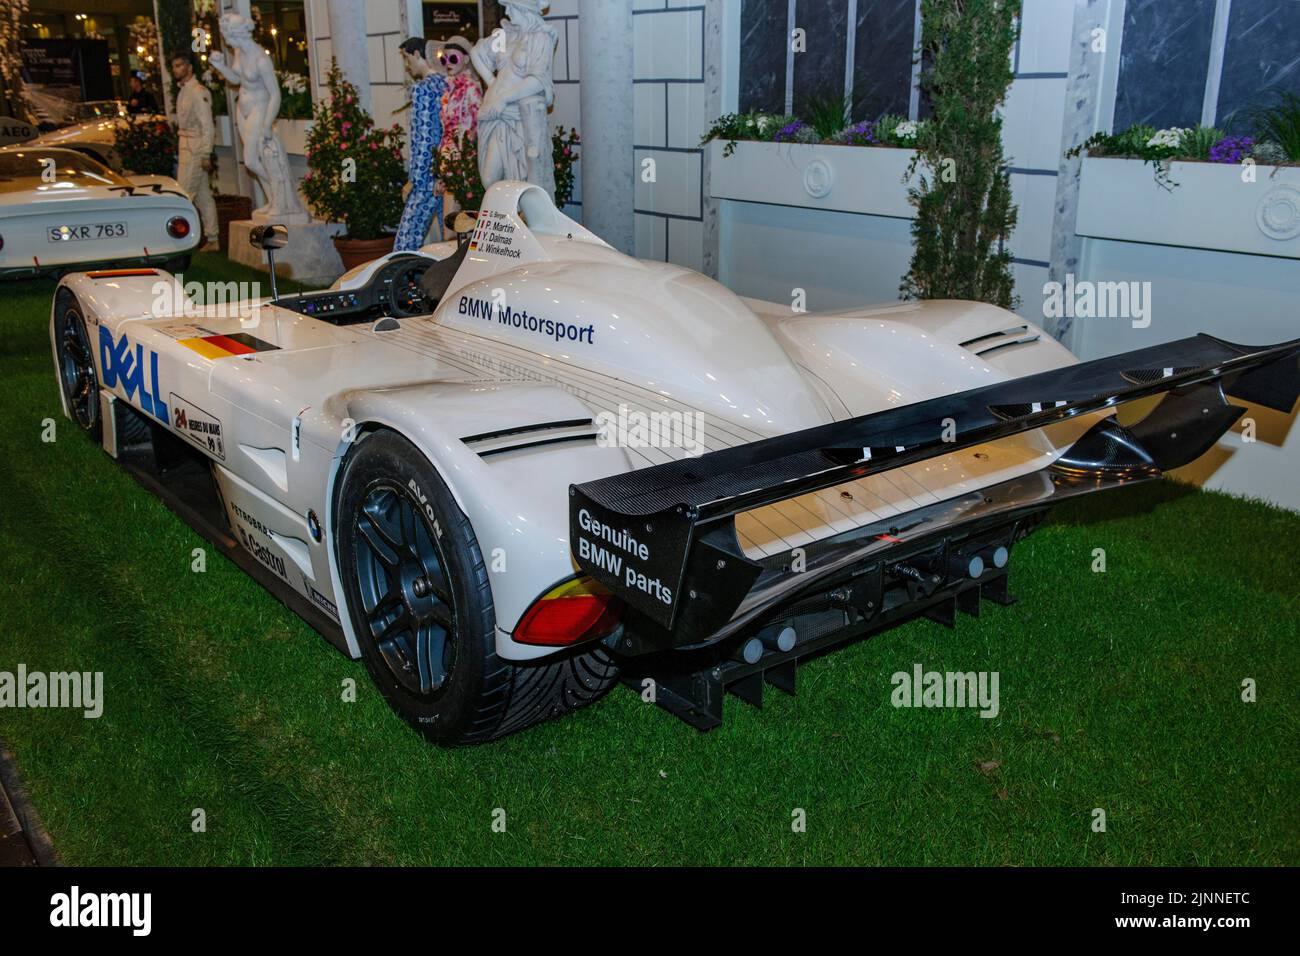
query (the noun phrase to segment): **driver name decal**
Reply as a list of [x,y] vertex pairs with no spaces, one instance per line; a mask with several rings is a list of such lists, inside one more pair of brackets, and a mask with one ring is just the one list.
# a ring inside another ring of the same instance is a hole
[[538,334],[557,343],[567,341],[585,344],[594,344],[594,324],[581,326],[538,316],[525,309],[515,309],[509,306],[497,307],[489,301],[461,295],[457,308],[457,314],[491,321],[494,317],[500,325]]
[[517,226],[504,212],[496,210],[487,210],[481,213],[469,246],[470,251],[476,251],[508,259],[519,259],[522,251],[513,245]]

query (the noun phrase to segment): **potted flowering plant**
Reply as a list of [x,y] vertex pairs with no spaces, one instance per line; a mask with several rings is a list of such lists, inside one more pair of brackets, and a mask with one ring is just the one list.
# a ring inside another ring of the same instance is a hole
[[399,125],[384,129],[376,128],[372,118],[361,108],[356,88],[347,82],[337,64],[332,62],[327,81],[329,97],[317,105],[306,147],[308,170],[302,181],[302,192],[317,214],[328,221],[344,223],[346,234],[333,240],[347,269],[390,252],[395,238],[391,230],[400,218],[403,204],[402,190],[407,178],[402,156],[403,136]]
[[[1289,140],[1284,108],[1249,115],[1254,122],[1245,131],[1233,133],[1207,126],[1159,129],[1138,124],[1113,133],[1098,133],[1066,153],[1069,157],[1082,156],[1076,233],[1092,238],[1139,242],[1295,259],[1300,257],[1300,137]],[[1300,101],[1296,101],[1295,119],[1300,120]]]
[[461,210],[473,213],[479,209],[485,191],[479,174],[476,136],[471,132],[458,140],[449,140],[440,146],[437,157],[438,167],[437,173],[445,192],[454,197]]
[[572,200],[575,178],[574,165],[578,157],[578,148],[581,141],[577,128],[566,131],[563,127],[559,127],[552,133],[555,186],[555,203],[558,208],[562,208]]
[[[438,155],[438,176],[446,192],[455,198],[461,210],[476,213],[480,206],[485,192],[479,173],[476,137],[471,133],[458,141],[449,141],[440,147]],[[574,165],[578,158],[578,150],[581,140],[577,130],[558,127],[552,133],[552,146],[555,180],[555,203],[560,209],[572,200],[575,181]]]
[[161,175],[170,176],[174,174],[177,157],[178,141],[175,129],[166,120],[127,115],[125,123],[117,125],[114,136],[114,145],[124,172],[139,175]]
[[310,119],[312,115],[312,106],[308,79],[305,75],[290,71],[277,71],[277,76],[281,89],[281,103],[278,118],[290,120],[303,120]]

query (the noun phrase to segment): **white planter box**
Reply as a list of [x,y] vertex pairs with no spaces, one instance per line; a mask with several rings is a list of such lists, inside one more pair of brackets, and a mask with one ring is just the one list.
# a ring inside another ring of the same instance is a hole
[[312,125],[312,120],[298,120],[276,119],[274,129],[279,136],[287,153],[291,155],[305,155],[307,137]]
[[233,136],[231,119],[229,115],[218,115],[214,117],[214,141],[216,146],[225,147],[229,147],[233,145]]
[[1168,175],[1177,185],[1171,191],[1155,183],[1153,167],[1139,160],[1087,157],[1083,159],[1076,231],[1081,236],[1300,259],[1300,168],[1259,165],[1254,170],[1255,182],[1244,182],[1240,165],[1174,162]]
[[907,200],[907,190],[921,171],[905,183],[904,178],[916,151],[910,149],[738,141],[731,157],[722,156],[726,142],[714,140],[709,144],[710,194],[717,198],[910,219],[915,218],[916,210]]

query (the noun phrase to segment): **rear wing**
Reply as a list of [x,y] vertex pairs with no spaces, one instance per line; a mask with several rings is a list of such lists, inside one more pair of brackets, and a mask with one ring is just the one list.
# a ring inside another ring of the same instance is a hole
[[[1145,419],[1125,429],[1109,417],[1098,423],[1061,456],[1054,468],[1073,475],[1126,480],[1151,477],[1199,458],[1245,411],[1227,401],[1224,393],[1288,413],[1300,391],[1300,339],[1272,346],[1240,346],[1203,334],[1182,340],[1070,366],[580,484],[570,486],[570,546],[579,568],[682,643],[704,640],[732,618],[765,568],[742,554],[733,525],[737,514],[906,465],[1163,393],[1165,397]],[[1097,482],[1097,490],[1115,482]]]

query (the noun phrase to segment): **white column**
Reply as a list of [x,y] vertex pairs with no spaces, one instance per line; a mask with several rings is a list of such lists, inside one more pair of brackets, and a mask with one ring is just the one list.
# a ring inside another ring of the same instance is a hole
[[619,250],[632,255],[634,247],[633,65],[633,20],[631,4],[606,0],[582,0],[579,11],[581,82],[581,190],[584,225]]
[[358,88],[361,106],[373,116],[373,108],[370,85],[365,10],[365,5],[357,0],[328,0],[328,10],[330,23],[329,30],[332,54],[347,80]]

